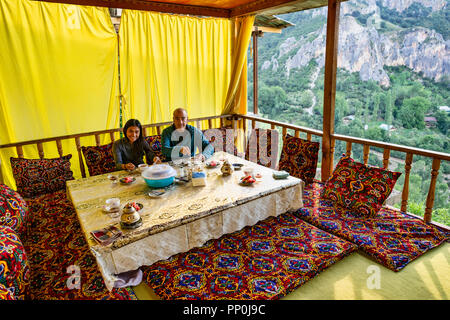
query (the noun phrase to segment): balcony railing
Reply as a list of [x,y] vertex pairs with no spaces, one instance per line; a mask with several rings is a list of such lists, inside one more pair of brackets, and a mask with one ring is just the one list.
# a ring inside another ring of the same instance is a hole
[[[404,175],[405,179],[402,192],[401,211],[407,212],[409,189],[409,178],[414,155],[427,157],[432,159],[431,179],[427,197],[425,211],[423,219],[426,223],[431,223],[432,213],[434,202],[436,183],[439,172],[441,161],[450,161],[450,154],[393,144],[336,134],[333,134],[331,140],[330,159],[333,159],[336,141],[342,141],[346,143],[346,154],[351,156],[353,144],[358,144],[363,146],[363,160],[366,165],[368,163],[370,148],[375,147],[383,149],[383,167],[388,168],[391,151],[398,151],[406,154],[405,158]],[[241,142],[245,149],[247,134],[249,130],[259,127],[261,123],[268,125],[272,128],[281,131],[282,137],[285,137],[289,130],[293,131],[296,137],[300,137],[300,133],[306,134],[306,139],[312,141],[312,136],[323,137],[322,131],[318,130],[272,120],[250,115],[222,115],[208,117],[189,119],[189,123],[200,129],[210,129],[224,126],[225,121],[230,122],[233,129],[240,128],[245,134],[235,135],[243,140]],[[14,148],[18,158],[24,158],[23,146],[36,145],[36,156],[41,159],[45,158],[43,143],[54,142],[57,148],[59,156],[63,156],[64,152],[62,145],[62,140],[72,140],[76,147],[78,153],[79,167],[82,177],[86,177],[86,173],[81,150],[81,137],[95,137],[95,142],[98,147],[101,143],[101,135],[109,135],[110,142],[115,142],[116,134],[122,131],[121,127],[116,129],[103,130],[55,137],[0,145],[0,151],[9,148]],[[163,128],[172,124],[172,122],[162,122],[164,123],[148,124],[143,125],[144,136],[146,136],[149,129],[156,130],[156,134],[161,134]],[[0,182],[3,182],[2,176],[1,172],[7,169],[5,164],[0,164]],[[448,229],[450,227],[433,222],[441,227]]]

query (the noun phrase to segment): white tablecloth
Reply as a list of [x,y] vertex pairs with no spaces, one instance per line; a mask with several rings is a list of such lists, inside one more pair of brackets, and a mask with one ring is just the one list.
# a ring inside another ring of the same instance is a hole
[[[242,186],[238,184],[243,174],[242,170],[234,172],[231,176],[222,177],[220,167],[213,169],[205,169],[207,176],[207,186],[193,187],[191,181],[183,186],[177,186],[158,199],[148,197],[149,189],[139,173],[130,174],[138,179],[131,185],[112,184],[106,174],[67,182],[67,192],[75,207],[82,228],[91,250],[96,258],[107,288],[111,290],[116,280],[115,274],[137,269],[144,265],[150,265],[159,260],[166,259],[175,254],[187,251],[192,248],[201,246],[207,241],[240,230],[246,226],[252,225],[271,216],[277,216],[289,210],[302,207],[303,182],[299,179],[292,177],[278,181],[272,177],[273,170],[222,152],[214,153],[213,159],[218,160],[226,158],[232,163],[240,163],[254,168],[255,173],[260,173],[263,177],[252,186]],[[120,197],[122,206],[131,201],[140,202],[144,207],[140,212],[143,222],[142,226],[133,230],[123,230],[124,236],[107,246],[100,245],[92,239],[90,232],[110,225],[119,224],[120,218],[113,218],[102,210],[105,200],[112,197]],[[131,175],[124,171],[114,173],[120,177]]]

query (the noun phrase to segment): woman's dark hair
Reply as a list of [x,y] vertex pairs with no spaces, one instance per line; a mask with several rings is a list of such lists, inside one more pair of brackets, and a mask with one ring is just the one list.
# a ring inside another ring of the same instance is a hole
[[143,150],[144,139],[142,133],[142,126],[138,119],[129,119],[123,128],[123,132],[125,136],[125,137],[128,141],[127,132],[128,128],[135,126],[139,128],[139,130],[140,130],[138,139],[132,144],[133,146],[133,151],[138,151]]

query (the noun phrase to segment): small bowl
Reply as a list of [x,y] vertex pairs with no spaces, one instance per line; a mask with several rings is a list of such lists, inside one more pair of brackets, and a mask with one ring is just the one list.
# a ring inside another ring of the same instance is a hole
[[241,169],[244,165],[240,163],[233,163],[232,165],[235,170],[237,171],[241,170]]

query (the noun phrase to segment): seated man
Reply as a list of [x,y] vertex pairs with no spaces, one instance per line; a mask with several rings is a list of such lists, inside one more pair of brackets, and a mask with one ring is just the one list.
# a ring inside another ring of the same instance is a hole
[[[195,156],[195,159],[203,161],[212,156],[214,152],[214,148],[199,129],[187,124],[188,120],[187,110],[178,107],[173,113],[173,124],[169,127],[163,130],[161,141],[162,147],[162,152],[168,161],[186,157],[191,157]],[[196,147],[199,151],[199,154],[195,155]]]

